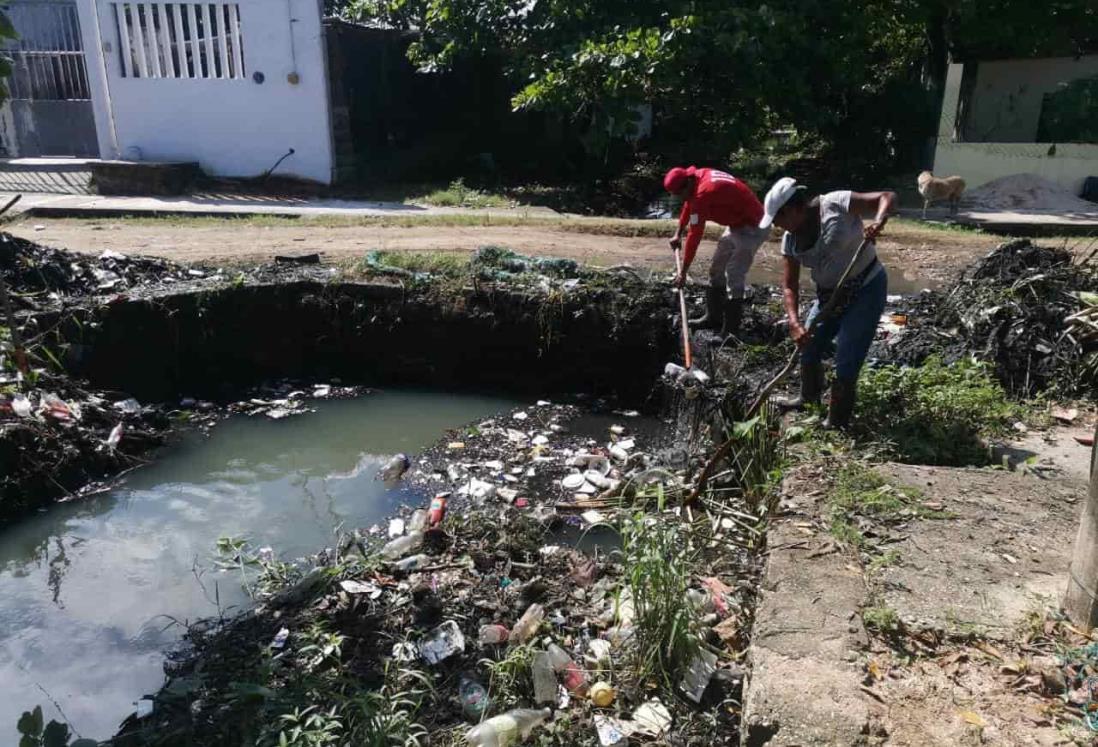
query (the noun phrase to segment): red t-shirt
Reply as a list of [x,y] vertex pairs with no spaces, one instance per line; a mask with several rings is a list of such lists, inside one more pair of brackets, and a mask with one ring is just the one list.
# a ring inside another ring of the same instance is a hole
[[763,206],[755,194],[745,183],[726,173],[715,169],[699,169],[696,173],[697,181],[694,193],[684,202],[680,219],[680,230],[689,227],[685,245],[684,268],[689,266],[703,237],[707,220],[733,229],[748,226],[758,226],[764,214]]

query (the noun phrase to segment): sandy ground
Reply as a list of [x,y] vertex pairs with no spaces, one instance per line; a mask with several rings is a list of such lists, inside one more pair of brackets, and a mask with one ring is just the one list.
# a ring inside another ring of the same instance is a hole
[[[41,243],[73,250],[98,253],[104,250],[151,255],[187,262],[237,262],[269,260],[273,255],[320,252],[327,262],[351,261],[374,249],[416,252],[470,252],[483,245],[497,244],[524,253],[573,258],[581,262],[605,266],[627,263],[656,270],[671,270],[674,261],[663,239],[588,232],[546,223],[511,226],[406,226],[298,224],[271,225],[243,220],[160,221],[113,219],[30,219],[11,225],[11,232]],[[895,223],[880,244],[882,259],[889,269],[893,293],[908,293],[945,283],[973,259],[986,253],[1001,240],[996,237],[977,233],[920,227],[910,223]],[[780,276],[779,244],[771,240],[761,249],[749,281],[774,284]],[[716,243],[706,240],[691,273],[696,280],[703,280]],[[605,227],[591,221],[590,231],[606,231]],[[614,224],[615,233],[625,233],[620,222]]]

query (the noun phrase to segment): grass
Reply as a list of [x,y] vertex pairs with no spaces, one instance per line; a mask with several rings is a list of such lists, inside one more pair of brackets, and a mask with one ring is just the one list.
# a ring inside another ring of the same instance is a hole
[[866,628],[876,633],[886,635],[892,635],[900,632],[902,625],[897,612],[892,608],[885,605],[874,605],[862,609],[862,619]]
[[[838,541],[858,549],[866,548],[866,540],[858,526],[859,519],[864,518],[879,523],[895,523],[915,518],[930,519],[942,519],[951,517],[950,513],[926,508],[923,504],[924,495],[915,488],[894,485],[873,469],[859,462],[847,462],[839,471],[828,495],[829,515],[829,531]],[[890,559],[887,554],[879,559],[881,569],[898,560],[898,555]]]
[[[378,253],[378,259],[386,266],[399,268],[414,273],[427,273],[449,275],[467,272],[469,265],[469,256],[461,253],[441,252],[395,252],[383,251]],[[354,269],[359,270],[368,270],[361,259]]]
[[1022,407],[1008,400],[1002,386],[994,379],[988,365],[964,359],[949,366],[937,358],[930,358],[920,367],[887,366],[865,371],[859,383],[858,421],[855,428],[859,436],[883,443],[887,452],[896,459],[909,463],[958,466],[988,464],[990,456],[986,439],[1008,433],[1011,425],[1025,414]]
[[515,202],[502,195],[468,187],[460,177],[451,182],[448,186],[427,191],[423,195],[412,196],[409,202],[418,203],[442,207],[459,207],[479,209],[492,208],[507,208],[515,206]]
[[656,678],[670,689],[697,654],[700,646],[695,609],[686,601],[692,569],[697,566],[697,552],[691,548],[685,525],[666,518],[651,520],[648,514],[639,512],[622,522],[622,552],[625,570],[624,585],[630,592],[635,610],[635,629],[637,644],[637,672],[642,679]]

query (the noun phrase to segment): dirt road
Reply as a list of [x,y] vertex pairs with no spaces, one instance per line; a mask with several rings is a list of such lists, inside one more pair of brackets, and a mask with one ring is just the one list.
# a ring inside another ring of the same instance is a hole
[[[235,263],[269,260],[273,255],[320,252],[327,262],[353,261],[372,249],[415,252],[470,252],[481,246],[495,244],[528,254],[559,256],[603,266],[625,263],[667,271],[674,265],[660,226],[644,221],[623,222],[572,220],[536,221],[515,225],[449,225],[444,222],[420,225],[351,225],[318,221],[288,221],[188,219],[28,219],[11,225],[12,233],[45,244],[73,250],[99,253],[107,249],[123,253],[146,254],[187,262]],[[1001,241],[997,237],[966,231],[937,229],[896,220],[880,244],[882,260],[889,269],[892,292],[905,293],[939,285]],[[779,244],[772,240],[762,248],[749,280],[753,282],[776,283],[780,276]],[[703,281],[715,244],[707,239],[691,274]]]

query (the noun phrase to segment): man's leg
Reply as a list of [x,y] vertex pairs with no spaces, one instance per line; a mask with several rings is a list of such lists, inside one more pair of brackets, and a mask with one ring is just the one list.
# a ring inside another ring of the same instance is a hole
[[728,304],[725,311],[724,327],[721,332],[725,335],[735,335],[739,333],[743,318],[746,288],[746,279],[759,248],[769,234],[769,229],[761,229],[749,226],[726,230],[722,241],[728,240],[730,255],[724,267],[725,281],[728,294]]
[[725,285],[725,268],[733,252],[734,246],[727,229],[718,242],[710,268],[709,277],[709,284],[706,296],[706,312],[700,317],[690,319],[688,324],[692,327],[703,329],[715,329],[720,327],[723,322],[723,318],[727,291]]
[[856,401],[857,379],[870,347],[875,337],[880,318],[886,305],[888,280],[886,271],[882,270],[860,290],[843,315],[837,339],[836,358],[836,379],[832,391],[828,423],[832,427],[843,428],[849,423]]

